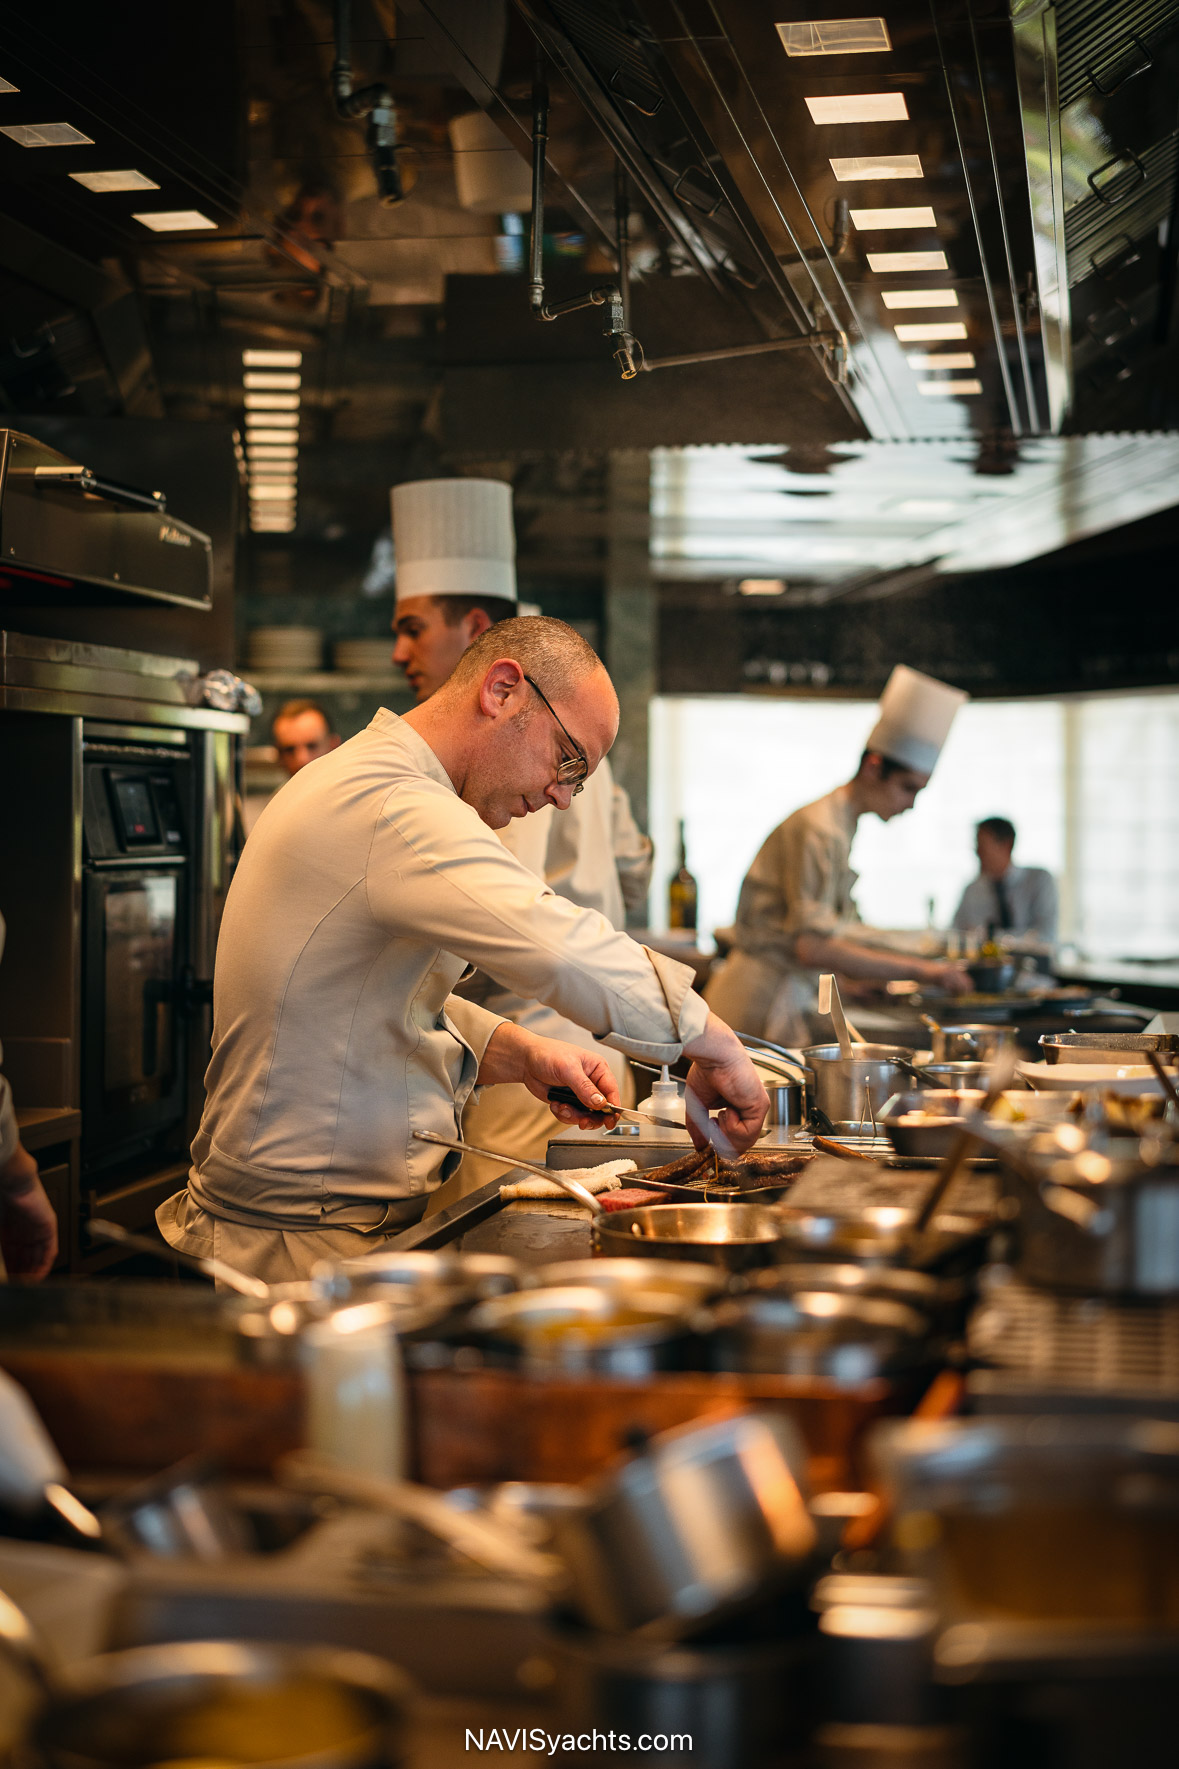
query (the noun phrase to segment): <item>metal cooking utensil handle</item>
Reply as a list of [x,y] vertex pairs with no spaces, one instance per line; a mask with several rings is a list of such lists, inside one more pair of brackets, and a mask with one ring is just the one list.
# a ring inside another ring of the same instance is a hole
[[594,1216],[602,1212],[602,1206],[596,1197],[585,1187],[557,1171],[511,1156],[479,1147],[458,1139],[451,1139],[430,1131],[414,1130],[413,1135],[415,1139],[435,1144],[460,1153],[471,1154],[500,1163],[509,1168],[519,1168],[557,1184],[578,1202],[589,1208]]
[[[924,1234],[948,1190],[979,1140],[967,1126],[957,1134],[912,1225],[911,1238],[915,1241]],[[979,1116],[985,1118],[989,1115],[1014,1074],[1015,1052],[1007,1048],[997,1053],[990,1069],[986,1096],[979,1107]]]
[[452,1509],[435,1491],[409,1482],[389,1480],[341,1468],[300,1450],[283,1457],[278,1468],[285,1483],[299,1489],[321,1492],[387,1511],[416,1524],[493,1572],[549,1586],[563,1574],[563,1564],[554,1556],[530,1547],[522,1538],[492,1520]]
[[1148,1047],[1144,1053],[1150,1066],[1154,1071],[1163,1088],[1164,1092],[1172,1104],[1179,1108],[1179,1095],[1174,1082],[1168,1074],[1157,1049]]
[[87,1225],[89,1234],[96,1239],[106,1240],[150,1255],[162,1261],[171,1259],[225,1284],[227,1288],[256,1300],[269,1300],[269,1286],[261,1280],[240,1272],[216,1258],[190,1255],[168,1245],[158,1246],[147,1237],[131,1233],[118,1224],[105,1219],[91,1218]]

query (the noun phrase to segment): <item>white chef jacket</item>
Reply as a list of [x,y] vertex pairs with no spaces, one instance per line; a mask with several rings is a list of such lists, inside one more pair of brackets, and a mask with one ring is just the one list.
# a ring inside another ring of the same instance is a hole
[[[565,811],[551,805],[498,831],[500,839],[521,862],[569,901],[600,914],[621,931],[627,909],[645,901],[653,857],[652,843],[636,826],[626,792],[614,782],[608,761],[604,759]],[[463,1112],[463,1139],[482,1147],[512,1152],[522,1159],[544,1161],[549,1140],[563,1128],[546,1106],[519,1083],[476,1090]],[[527,1001],[480,973],[460,986],[461,994],[536,1034],[592,1048],[595,1040],[584,1028],[540,1001]],[[446,1208],[502,1170],[482,1157],[467,1155],[453,1178],[430,1199],[428,1214]],[[633,1103],[634,1091],[623,1055],[604,1051],[619,1084],[623,1103]]]
[[797,936],[809,932],[831,937],[852,928],[862,929],[852,892],[858,876],[850,867],[850,853],[858,819],[846,784],[792,814],[768,835],[743,882],[731,938],[732,952],[711,978],[705,994],[711,1009],[739,1031],[792,1043],[808,1036],[802,1018],[814,998],[817,974],[799,965],[794,954]]
[[[1057,928],[1057,897],[1055,881],[1047,869],[1011,865],[1002,880],[1011,915],[1010,931],[1021,934],[1030,933],[1049,941],[1055,940]],[[968,932],[993,924],[1002,925],[1002,916],[994,881],[980,873],[965,889],[952,923],[956,930]]]
[[267,806],[249,839],[227,898],[215,968],[213,1052],[206,1078],[207,1102],[194,1149],[187,1196],[215,1218],[284,1229],[373,1224],[375,1207],[429,1192],[456,1158],[413,1139],[412,1130],[429,1128],[453,1137],[498,1016],[450,993],[470,962],[505,987],[546,1002],[613,1045],[654,1062],[669,1061],[704,1030],[708,1011],[691,989],[692,972],[620,935],[599,915],[566,902],[526,869],[461,798],[431,748],[409,724],[383,708],[364,732],[296,773]]

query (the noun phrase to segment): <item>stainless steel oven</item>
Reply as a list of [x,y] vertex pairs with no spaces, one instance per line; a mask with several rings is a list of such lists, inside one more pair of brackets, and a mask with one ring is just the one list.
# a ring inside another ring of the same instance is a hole
[[158,1146],[168,1133],[184,1127],[187,1090],[187,1038],[192,989],[190,941],[192,877],[190,832],[192,763],[187,743],[180,744],[86,739],[83,746],[83,1165],[91,1172]]

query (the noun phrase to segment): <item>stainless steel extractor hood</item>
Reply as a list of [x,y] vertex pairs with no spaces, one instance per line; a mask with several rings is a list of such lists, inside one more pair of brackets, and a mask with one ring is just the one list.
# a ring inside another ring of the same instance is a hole
[[209,536],[168,514],[162,494],[115,484],[26,434],[0,429],[0,605],[112,605],[152,601],[204,609],[211,607],[212,548]]

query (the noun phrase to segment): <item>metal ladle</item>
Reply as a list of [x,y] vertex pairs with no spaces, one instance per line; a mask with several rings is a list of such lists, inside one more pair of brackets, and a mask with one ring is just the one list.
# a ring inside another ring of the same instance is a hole
[[519,1168],[557,1184],[576,1201],[589,1209],[592,1215],[602,1214],[602,1207],[597,1198],[582,1184],[555,1170],[517,1158],[475,1146],[456,1138],[448,1138],[430,1131],[414,1130],[415,1139],[434,1144],[465,1154],[471,1154],[500,1163],[509,1168]]
[[139,1252],[146,1253],[162,1261],[171,1260],[223,1284],[239,1294],[263,1301],[270,1300],[270,1286],[261,1280],[243,1273],[216,1258],[195,1256],[166,1245],[159,1245],[147,1237],[131,1233],[118,1224],[105,1219],[93,1218],[86,1224],[91,1238],[107,1241]]

